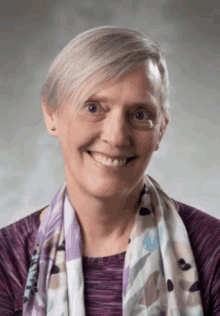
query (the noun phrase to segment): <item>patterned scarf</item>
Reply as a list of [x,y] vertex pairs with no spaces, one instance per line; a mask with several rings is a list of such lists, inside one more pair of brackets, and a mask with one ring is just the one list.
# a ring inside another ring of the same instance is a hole
[[[203,312],[198,282],[198,276],[196,267],[187,232],[174,203],[162,190],[158,184],[150,176],[145,176],[145,183],[139,199],[138,208],[126,252],[123,274],[123,291],[122,295],[123,311],[123,316],[203,316]],[[24,295],[23,316],[85,316],[84,293],[84,284],[81,248],[82,244],[80,227],[74,210],[68,198],[65,183],[55,196],[47,211],[39,228]]]

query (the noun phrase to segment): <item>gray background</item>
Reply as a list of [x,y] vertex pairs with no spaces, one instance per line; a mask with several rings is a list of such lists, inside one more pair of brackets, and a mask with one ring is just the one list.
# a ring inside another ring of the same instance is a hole
[[1,69],[0,88],[1,99],[0,104],[1,133],[0,148],[1,167],[0,172],[1,185],[0,198],[1,209],[0,218],[0,227],[5,226],[39,209],[47,204],[64,181],[62,159],[58,141],[47,135],[41,110],[40,90],[48,68],[55,56],[75,35],[92,27],[110,25],[133,28],[145,32],[160,44],[168,62],[171,85],[170,93],[171,113],[171,121],[160,148],[154,156],[147,172],[154,177],[171,197],[196,207],[218,218],[220,217],[220,199],[219,195],[220,179],[219,121],[220,113],[219,101],[220,97],[220,5],[220,1],[142,0],[120,0],[116,1],[102,0],[59,1],[33,0],[5,0],[0,6],[0,53],[1,57],[0,64]]

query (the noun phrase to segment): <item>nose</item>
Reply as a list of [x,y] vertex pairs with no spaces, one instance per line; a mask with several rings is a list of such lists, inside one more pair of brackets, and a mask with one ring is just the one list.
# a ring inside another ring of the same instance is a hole
[[131,145],[131,140],[132,130],[127,119],[126,118],[124,113],[118,113],[115,112],[108,116],[103,122],[102,135],[102,139],[104,142],[108,142],[110,144],[114,147],[118,147],[127,146]]

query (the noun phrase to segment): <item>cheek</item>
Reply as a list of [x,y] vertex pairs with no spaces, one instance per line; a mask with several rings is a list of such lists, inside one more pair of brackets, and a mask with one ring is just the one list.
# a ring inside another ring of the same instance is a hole
[[82,124],[71,124],[67,127],[65,127],[65,130],[62,137],[63,139],[63,143],[66,147],[66,151],[71,152],[74,156],[78,151],[82,151],[91,144],[94,138],[92,133],[91,128],[87,128],[86,126],[81,123]]
[[[58,138],[59,136],[60,145],[62,149],[63,153],[63,155],[67,157],[69,153],[74,151],[75,144],[75,140],[79,139],[78,138],[78,134],[75,133],[74,129],[69,122],[67,122],[59,125],[59,133]],[[74,136],[75,134],[75,138]]]
[[155,149],[158,142],[157,140],[158,136],[158,134],[157,130],[152,130],[142,134],[137,135],[136,142],[136,143],[138,147],[138,151],[144,155],[148,155],[150,153]]

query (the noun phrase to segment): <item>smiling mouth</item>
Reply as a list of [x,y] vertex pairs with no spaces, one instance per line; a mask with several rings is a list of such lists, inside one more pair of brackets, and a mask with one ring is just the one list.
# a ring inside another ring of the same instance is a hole
[[[126,163],[121,165],[121,166],[125,166],[129,164],[131,162],[137,158],[137,156],[133,156],[135,157],[130,157],[126,159]],[[107,164],[96,160],[93,156],[91,152],[92,151],[87,151],[87,152],[95,161],[103,164],[108,166]],[[120,167],[120,165],[118,166],[119,165],[113,166],[115,165],[110,165],[110,167]],[[112,160],[114,160],[113,158]]]

